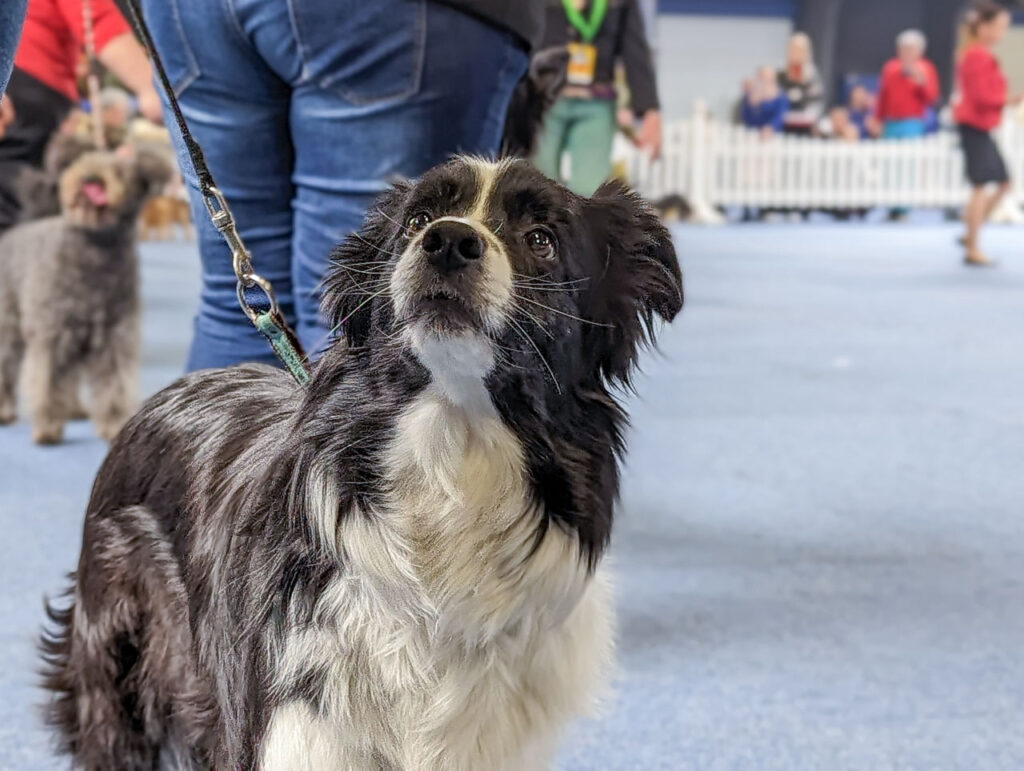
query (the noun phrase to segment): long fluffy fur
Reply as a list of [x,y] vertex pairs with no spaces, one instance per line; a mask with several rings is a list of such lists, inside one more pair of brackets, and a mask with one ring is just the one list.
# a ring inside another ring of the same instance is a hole
[[[609,538],[625,416],[612,388],[626,379],[655,314],[671,319],[682,304],[679,268],[667,233],[637,197],[609,185],[592,200],[579,199],[521,163],[461,159],[391,191],[373,210],[365,228],[340,247],[326,285],[325,308],[343,334],[316,366],[311,383],[301,390],[279,371],[254,365],[187,376],[149,401],[115,440],[93,488],[69,609],[51,610],[51,629],[44,641],[48,686],[55,694],[47,715],[79,769],[152,769],[166,757],[201,769],[537,769],[546,766],[562,725],[590,706],[609,673],[612,648],[611,602],[599,558]],[[486,247],[455,275],[436,275],[427,265],[424,232],[409,230],[417,212]],[[538,259],[525,236],[540,225],[557,240],[557,257]]]

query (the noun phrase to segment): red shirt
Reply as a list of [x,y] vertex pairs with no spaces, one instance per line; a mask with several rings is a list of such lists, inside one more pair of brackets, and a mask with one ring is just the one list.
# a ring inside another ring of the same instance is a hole
[[939,83],[937,73],[931,62],[921,58],[918,63],[924,75],[924,81],[920,82],[904,72],[903,62],[895,58],[886,63],[881,74],[876,109],[876,117],[883,121],[893,121],[924,118],[927,109],[938,101],[939,94]]
[[988,48],[979,44],[971,45],[963,54],[957,68],[957,77],[959,88],[959,99],[954,112],[955,121],[985,131],[990,131],[999,125],[1007,100],[1007,82],[1002,72],[998,61]]
[[[76,85],[75,68],[84,45],[82,0],[29,0],[21,40],[14,59],[14,66],[76,102],[79,95]],[[130,27],[112,0],[91,0],[95,47],[97,54],[114,38],[130,31]]]

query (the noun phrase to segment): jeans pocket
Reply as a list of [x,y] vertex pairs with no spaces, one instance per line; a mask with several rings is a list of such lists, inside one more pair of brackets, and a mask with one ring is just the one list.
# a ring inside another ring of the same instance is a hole
[[305,78],[316,82],[322,89],[336,92],[349,103],[359,106],[406,99],[419,92],[425,54],[427,0],[288,0],[291,6]]
[[145,21],[149,27],[162,62],[176,96],[180,97],[185,90],[200,76],[200,69],[184,31],[180,4],[182,0],[145,0],[144,5]]

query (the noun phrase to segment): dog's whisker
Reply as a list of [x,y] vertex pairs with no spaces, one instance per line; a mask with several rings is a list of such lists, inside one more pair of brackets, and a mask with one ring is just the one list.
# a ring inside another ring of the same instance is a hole
[[578,321],[582,323],[605,328],[613,328],[615,325],[592,321],[558,309],[528,298],[520,296],[519,299],[546,310],[565,317]]
[[537,276],[533,276],[512,272],[513,277],[523,282],[544,282],[549,285],[571,285],[588,282],[590,278],[586,277],[564,281],[553,281],[549,280],[550,274],[546,274]]
[[401,257],[400,254],[388,251],[375,244],[374,244],[361,235],[358,231],[354,231],[352,234],[355,238],[367,246],[382,254],[396,259]]
[[374,211],[385,219],[399,227],[404,234],[409,235],[411,232],[407,226],[393,218],[380,208],[378,207]]
[[535,325],[551,339],[554,339],[554,336],[541,320],[527,309],[522,306],[517,304],[517,310],[522,313],[534,322]]
[[340,328],[360,310],[375,299],[389,292],[390,290],[390,285],[368,297],[339,321],[337,325],[329,331],[329,335],[333,336]]
[[562,390],[552,368],[547,360],[541,352],[537,345],[522,328],[514,318],[509,317],[508,320],[512,326],[518,333],[534,350],[550,376],[557,393],[561,394]]

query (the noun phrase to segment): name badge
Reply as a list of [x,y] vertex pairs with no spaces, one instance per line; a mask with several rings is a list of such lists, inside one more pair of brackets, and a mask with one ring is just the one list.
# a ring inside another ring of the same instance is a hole
[[594,45],[588,43],[570,42],[568,46],[569,57],[567,71],[567,84],[579,86],[588,86],[593,84],[596,75],[597,49]]

